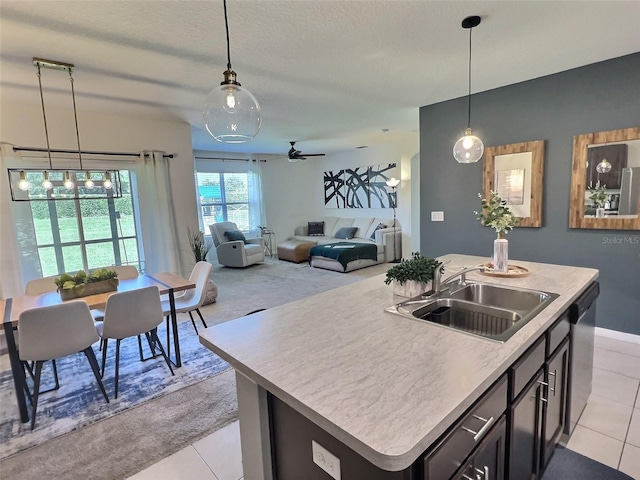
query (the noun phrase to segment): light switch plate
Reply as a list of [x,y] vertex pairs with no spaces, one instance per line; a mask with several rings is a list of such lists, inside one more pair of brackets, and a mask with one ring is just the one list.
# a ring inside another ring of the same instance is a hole
[[312,448],[313,462],[321,468],[335,480],[341,480],[340,465],[340,459],[334,455],[316,442],[312,440]]
[[432,211],[431,214],[431,221],[444,221],[444,212],[442,211]]

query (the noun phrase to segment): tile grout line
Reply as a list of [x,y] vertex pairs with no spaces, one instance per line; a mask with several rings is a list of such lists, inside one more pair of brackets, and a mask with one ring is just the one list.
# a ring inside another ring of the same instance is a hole
[[618,467],[617,470],[620,470],[621,462],[625,449],[625,447],[627,444],[627,440],[630,429],[631,421],[632,423],[635,411],[635,406],[637,399],[638,393],[640,390],[640,385],[636,393],[636,400],[634,400],[634,404],[632,408],[632,412],[630,420],[628,425],[623,444],[623,446],[618,463]]
[[200,453],[193,443],[189,445],[194,449],[194,450],[198,456],[202,461],[215,478],[217,480],[219,480],[219,478],[212,469],[201,454]]
[[609,370],[607,370],[603,368],[598,366],[594,366],[592,370],[599,370],[604,372],[611,373],[621,376],[625,377],[625,378],[637,381],[640,381],[640,378],[631,377],[631,376],[621,373]]

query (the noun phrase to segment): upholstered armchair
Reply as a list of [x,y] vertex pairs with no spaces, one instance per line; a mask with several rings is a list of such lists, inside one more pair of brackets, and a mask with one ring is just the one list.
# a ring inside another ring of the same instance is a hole
[[209,225],[210,230],[213,242],[216,248],[218,262],[223,265],[229,267],[237,267],[242,268],[265,260],[265,247],[262,237],[245,239],[243,234],[239,231],[237,225],[232,222],[222,222]]

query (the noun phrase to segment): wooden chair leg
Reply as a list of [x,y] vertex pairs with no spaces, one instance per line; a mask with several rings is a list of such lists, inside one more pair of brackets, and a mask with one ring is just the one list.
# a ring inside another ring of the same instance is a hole
[[205,328],[208,328],[206,323],[199,309],[194,310],[196,311],[200,318]]
[[88,360],[101,391],[107,403],[110,403],[103,383],[101,377],[98,366],[97,360],[94,351],[90,345],[84,352]]

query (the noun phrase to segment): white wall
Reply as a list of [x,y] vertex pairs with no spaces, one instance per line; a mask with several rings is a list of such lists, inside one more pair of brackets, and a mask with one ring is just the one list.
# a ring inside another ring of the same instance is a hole
[[[79,104],[78,109],[78,117],[81,149],[88,150],[135,152],[146,150],[159,150],[176,155],[169,161],[181,256],[180,261],[183,275],[188,275],[194,263],[187,240],[187,227],[198,228],[190,125],[180,120],[170,121],[83,111]],[[3,96],[0,100],[0,141],[6,142],[21,146],[46,147],[46,143],[41,108],[39,104],[28,105],[15,103]],[[77,149],[73,116],[73,110],[47,108],[47,118],[51,148]],[[3,172],[0,188],[6,188],[6,172]]]

